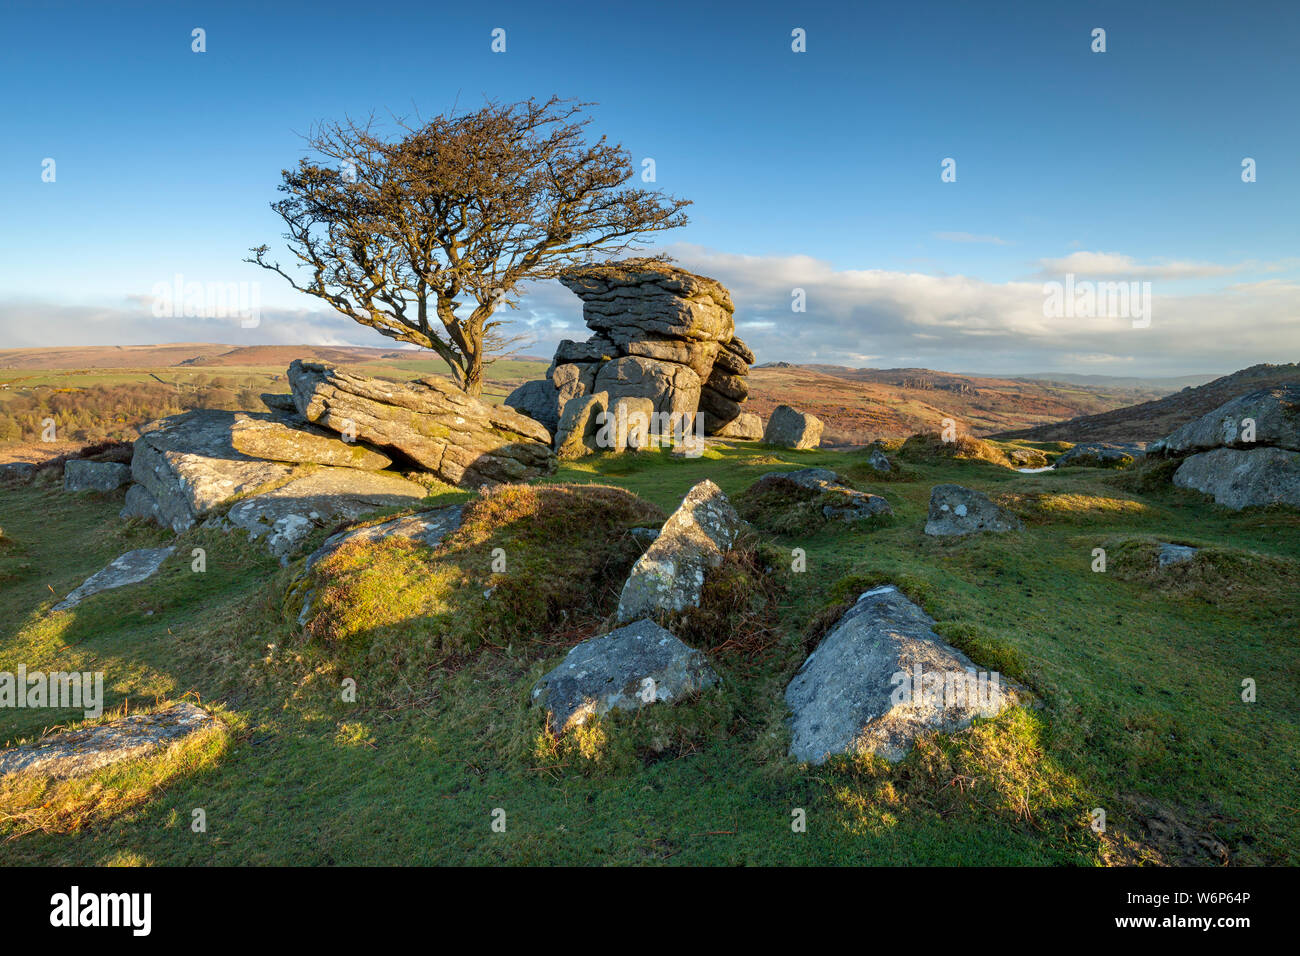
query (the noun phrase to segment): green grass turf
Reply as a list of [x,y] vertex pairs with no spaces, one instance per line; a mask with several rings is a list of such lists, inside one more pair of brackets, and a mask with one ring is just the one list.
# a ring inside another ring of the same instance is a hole
[[[1235,514],[1167,486],[1144,490],[1128,475],[1091,468],[1027,476],[980,460],[918,460],[906,463],[913,480],[855,484],[890,500],[895,517],[869,526],[830,525],[767,541],[782,556],[805,549],[807,572],[781,567],[780,642],[757,661],[720,660],[723,687],[691,702],[601,721],[581,742],[548,749],[527,689],[565,650],[521,642],[429,676],[411,706],[380,705],[358,672],[359,703],[339,699],[340,670],[294,627],[282,604],[291,572],[237,534],[192,530],[155,580],[92,598],[70,613],[50,615],[51,604],[124,550],[168,541],[163,531],[118,520],[119,496],[67,496],[52,482],[0,491],[0,669],[104,670],[109,708],[189,695],[219,704],[232,728],[230,742],[184,768],[142,766],[136,777],[159,776],[149,798],[92,818],[74,832],[26,832],[0,799],[0,859],[7,863],[169,864],[586,863],[615,864],[1098,864],[1130,861],[1296,864],[1300,842],[1300,655],[1300,516],[1279,509]],[[781,692],[802,659],[808,622],[869,583],[898,582],[976,662],[1027,682],[1042,706],[1015,710],[956,735],[927,738],[901,764],[847,757],[814,769],[789,762]],[[861,453],[799,452],[740,444],[685,461],[659,452],[567,462],[550,481],[617,485],[671,513],[692,484],[708,476],[733,496],[768,471],[816,465],[849,471]],[[1023,533],[944,541],[922,535],[929,488],[952,481],[1005,498],[1027,518]],[[0,710],[0,743],[29,739],[76,713]],[[1155,575],[1147,567],[1156,539],[1205,547],[1194,569]],[[1093,808],[1107,811],[1104,836],[1088,827]],[[1091,570],[1096,547],[1109,550],[1106,573]],[[206,572],[189,570],[195,547],[206,548]],[[1240,700],[1244,678],[1258,682],[1257,702]],[[207,813],[207,833],[189,828],[195,807]],[[806,811],[806,833],[790,827],[795,809]],[[490,827],[497,807],[505,811],[505,833]]]

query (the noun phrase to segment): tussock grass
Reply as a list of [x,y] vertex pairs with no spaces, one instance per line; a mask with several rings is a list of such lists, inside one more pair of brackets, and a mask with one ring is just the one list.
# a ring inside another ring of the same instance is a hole
[[[629,528],[663,522],[663,512],[622,489],[599,485],[506,485],[474,499],[466,506],[463,524],[435,550],[406,540],[349,543],[317,562],[305,587],[316,592],[307,632],[344,669],[364,669],[383,688],[428,686],[431,671],[458,667],[485,648],[531,645],[544,648],[586,637],[615,604],[620,586],[640,550]],[[395,699],[392,691],[380,690],[382,699]]]
[[[231,715],[223,714],[218,722],[138,757],[112,764],[81,776],[53,779],[34,772],[20,772],[0,779],[0,836],[10,840],[32,833],[76,833],[141,806],[170,785],[196,777],[216,767],[232,745]],[[80,726],[104,722],[124,715],[120,710]]]
[[1135,499],[1108,497],[1076,493],[1011,492],[996,496],[995,501],[1028,522],[1038,523],[1069,522],[1075,523],[1095,521],[1104,518],[1141,515],[1153,511],[1151,506]]
[[1139,584],[1165,597],[1192,600],[1223,608],[1238,609],[1282,606],[1293,611],[1300,600],[1300,561],[1236,549],[1180,540],[1171,542],[1200,548],[1188,561],[1163,567],[1158,564],[1159,541],[1149,537],[1121,537],[1109,539],[1102,544],[1107,553],[1108,571],[1125,580]]
[[[1114,862],[1296,864],[1300,822],[1287,800],[1300,752],[1300,609],[1290,563],[1300,562],[1300,514],[1279,509],[1234,514],[1162,483],[1129,486],[1138,471],[1024,475],[988,461],[940,457],[905,462],[918,480],[888,485],[895,520],[873,532],[838,523],[760,537],[774,595],[757,594],[775,622],[756,655],[709,644],[720,685],[690,701],[614,716],[562,741],[539,739],[541,715],[529,705],[529,688],[572,644],[601,629],[622,574],[557,621],[533,613],[489,641],[448,624],[472,649],[448,668],[416,667],[420,617],[389,621],[388,644],[376,645],[365,621],[344,619],[339,644],[306,636],[281,607],[294,569],[281,569],[263,547],[209,528],[188,532],[154,580],[94,597],[68,614],[49,616],[51,603],[124,550],[169,542],[166,532],[120,522],[115,501],[71,500],[52,481],[7,489],[0,499],[0,524],[22,547],[29,574],[0,583],[0,668],[105,669],[107,705],[197,691],[243,721],[239,741],[199,775],[174,777],[125,811],[66,833],[33,829],[5,843],[6,859],[18,864],[560,864],[1099,865]],[[855,758],[803,770],[789,760],[784,688],[805,657],[805,635],[839,618],[834,605],[886,581],[897,585],[936,620],[935,630],[978,663],[1031,686],[1042,708],[1012,711],[957,734],[927,738],[899,765]],[[847,471],[858,452],[764,450],[718,445],[703,459],[601,456],[561,464],[554,481],[610,483],[661,510],[641,524],[657,526],[693,484],[708,476],[734,500],[775,464]],[[1134,501],[1143,506],[1060,512],[1013,535],[947,542],[922,535],[930,486],[951,481],[991,494],[1056,494]],[[510,570],[548,534],[558,542],[537,554],[585,560],[588,538],[618,549],[569,511],[575,530],[538,524],[503,501],[500,514],[443,551],[471,597],[493,586],[491,548],[517,534],[523,550],[505,546]],[[1187,592],[1125,570],[1124,540],[1185,542],[1247,562],[1178,573],[1217,573]],[[0,709],[0,739],[30,737],[66,716]],[[400,605],[408,577],[370,575],[376,605]],[[431,555],[414,550],[389,558],[422,590]],[[220,815],[220,840],[188,833],[188,807]],[[1092,549],[1122,542],[1106,574],[1091,571]],[[485,812],[501,805],[510,813],[509,836],[490,833]],[[721,590],[722,607],[748,607],[739,577]],[[543,563],[537,569],[555,582],[596,579]],[[1092,807],[1107,809],[1107,832],[1100,840],[1087,825]],[[207,573],[192,573],[187,556],[195,545],[207,549]],[[790,808],[807,810],[809,832],[791,836]],[[1243,676],[1259,679],[1258,702],[1241,702]],[[358,703],[340,701],[339,680],[357,679]],[[464,605],[476,623],[489,623],[484,602]],[[807,571],[791,570],[794,547],[806,550]]]
[[944,441],[938,432],[923,432],[907,438],[895,453],[905,460],[916,463],[933,463],[946,460],[969,461],[980,461],[1006,468],[1012,467],[1005,453],[992,442],[962,434],[951,441]]

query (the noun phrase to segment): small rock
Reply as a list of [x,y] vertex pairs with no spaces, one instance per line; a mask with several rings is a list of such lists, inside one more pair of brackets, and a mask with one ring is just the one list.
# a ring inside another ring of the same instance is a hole
[[892,463],[880,448],[876,447],[872,447],[867,456],[866,462],[869,467],[878,472],[883,473],[891,473],[894,468]]
[[699,605],[707,569],[721,565],[726,552],[730,550],[743,524],[726,496],[712,481],[705,479],[690,490],[679,507],[664,524],[659,535],[635,563],[621,593],[617,616],[619,624],[663,613],[672,613]]
[[161,548],[133,550],[120,556],[103,569],[90,577],[64,599],[53,607],[54,612],[72,608],[88,597],[98,593],[143,581],[155,574],[165,559],[174,552],[174,546]]
[[571,649],[562,663],[544,676],[532,689],[532,704],[546,709],[549,727],[558,734],[614,709],[635,710],[651,704],[673,702],[718,683],[718,677],[700,651],[689,647],[671,633],[651,620],[640,620],[601,636],[589,639]]
[[608,406],[609,397],[604,391],[594,394],[574,397],[564,405],[556,435],[555,454],[559,459],[574,459],[583,457],[601,450],[597,442],[604,414]]
[[74,459],[64,463],[64,492],[77,492],[89,490],[104,492],[113,491],[131,481],[131,467],[121,463]]
[[824,424],[813,415],[800,412],[787,405],[780,405],[773,412],[767,424],[763,441],[768,444],[795,449],[811,449],[819,447]]
[[968,726],[976,716],[992,716],[1023,697],[1023,691],[994,672],[980,681],[974,662],[933,633],[933,620],[891,585],[865,592],[808,657],[786,689],[785,698],[792,712],[790,755],[799,761],[819,764],[837,753],[872,753],[894,762],[904,757],[918,735],[932,731],[952,733]]
[[748,412],[742,412],[738,416],[712,431],[714,437],[748,441],[758,441],[762,439],[764,434],[764,425],[759,415]]
[[1199,549],[1194,547],[1179,545],[1171,543],[1161,543],[1158,554],[1158,567],[1164,567],[1189,562],[1194,558]]
[[932,487],[927,522],[924,529],[925,534],[933,536],[955,536],[987,531],[1000,533],[1023,529],[1021,520],[995,504],[985,495],[977,491],[953,484],[945,484]]

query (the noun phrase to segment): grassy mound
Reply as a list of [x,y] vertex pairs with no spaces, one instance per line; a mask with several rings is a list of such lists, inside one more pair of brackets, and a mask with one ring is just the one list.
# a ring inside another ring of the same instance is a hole
[[723,682],[691,699],[629,712],[615,711],[596,717],[558,737],[548,731],[538,711],[530,711],[525,758],[553,771],[574,766],[584,775],[623,775],[661,760],[685,757],[737,733],[744,716],[752,716],[756,683],[763,684],[764,708],[773,700],[772,687],[766,687],[767,673],[781,656],[781,645],[789,643],[779,620],[779,604],[786,591],[778,567],[782,553],[745,532],[727,554],[721,566],[708,570],[699,606],[663,617],[659,622],[688,645],[704,651]]
[[990,442],[969,436],[959,436],[951,441],[944,441],[940,434],[935,432],[926,432],[914,435],[905,440],[896,453],[905,460],[918,463],[934,463],[946,460],[982,461],[1002,467],[1013,467],[1004,452]]
[[407,687],[414,691],[432,669],[455,667],[487,647],[569,645],[586,636],[615,606],[621,585],[640,550],[629,528],[662,523],[663,512],[625,490],[603,485],[505,485],[467,504],[463,524],[436,550],[404,540],[350,543],[324,558],[314,567],[306,586],[315,590],[314,613],[306,631],[340,663],[360,668],[385,688]]
[[1115,470],[1126,470],[1132,468],[1137,460],[1132,454],[1124,453],[1117,457],[1103,457],[1095,453],[1081,452],[1065,463],[1069,467],[1078,467],[1101,468]]
[[1295,615],[1300,607],[1300,561],[1223,546],[1202,547],[1186,562],[1160,567],[1158,561],[1160,542],[1150,537],[1112,538],[1102,544],[1107,554],[1108,571],[1120,579],[1139,583],[1166,598],[1171,597],[1193,600],[1239,613],[1255,608],[1263,609],[1268,616],[1279,614]]
[[[825,517],[824,507],[843,508],[851,503],[848,495],[836,490],[821,490],[805,487],[778,475],[767,475],[733,498],[734,505],[741,517],[757,528],[772,534],[794,535],[815,531],[835,519]],[[875,516],[869,520],[855,523],[867,526],[878,526],[888,519],[884,516]],[[837,474],[839,481],[852,489],[846,476]]]
[[1028,492],[1024,493],[1005,493],[996,497],[996,502],[1028,522],[1041,524],[1057,522],[1087,523],[1103,518],[1117,518],[1141,516],[1158,512],[1155,508],[1133,499],[1070,493],[1049,493]]
[[1133,467],[1119,470],[1118,474],[1110,476],[1106,480],[1115,487],[1142,494],[1155,494],[1173,489],[1172,481],[1173,475],[1182,463],[1182,459],[1144,458]]

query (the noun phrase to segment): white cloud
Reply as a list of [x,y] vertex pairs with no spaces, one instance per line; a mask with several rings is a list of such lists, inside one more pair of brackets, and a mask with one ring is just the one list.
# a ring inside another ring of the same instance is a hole
[[1271,272],[1296,268],[1300,260],[1292,258],[1269,262],[1249,260],[1234,264],[1222,264],[1177,260],[1160,260],[1143,263],[1126,254],[1091,251],[1076,251],[1064,257],[1040,259],[1038,276],[1042,278],[1058,278],[1067,273],[1095,279],[1196,279],[1247,273]]
[[[1229,371],[1261,362],[1290,362],[1300,358],[1300,283],[1279,279],[1230,284],[1220,289],[1189,295],[1153,294],[1151,327],[1135,329],[1127,318],[1046,318],[1042,281],[989,282],[968,276],[880,270],[844,270],[808,256],[748,256],[679,244],[666,249],[684,267],[719,279],[732,291],[739,331],[760,360],[884,367],[920,365],[954,371],[999,373],[1064,371],[1085,365],[1091,372],[1174,374]],[[232,344],[349,344],[393,347],[395,343],[333,312],[264,310],[259,328],[243,330],[237,320],[155,318],[141,301],[114,308],[88,308],[29,301],[0,302],[0,341],[5,347],[219,341]],[[518,311],[504,313],[508,331],[529,336],[517,352],[548,357],[562,338],[586,339],[580,301],[554,281],[530,286]],[[1131,257],[1088,252],[1094,266],[1132,264]],[[792,289],[805,291],[807,312],[791,312]]]

